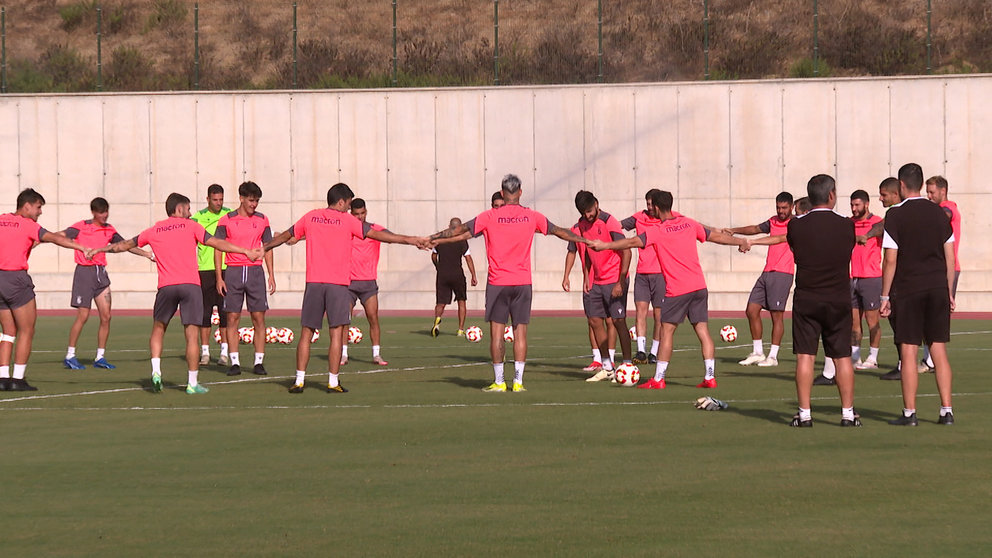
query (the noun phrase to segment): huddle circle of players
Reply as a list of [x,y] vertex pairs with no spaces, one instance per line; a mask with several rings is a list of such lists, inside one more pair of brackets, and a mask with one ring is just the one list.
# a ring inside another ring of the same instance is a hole
[[[76,251],[71,306],[77,309],[64,362],[65,368],[82,369],[74,348],[94,302],[100,318],[95,368],[114,369],[105,357],[111,314],[105,252],[130,252],[155,262],[159,277],[150,340],[152,391],[163,390],[161,359],[165,330],[178,309],[186,337],[187,394],[208,392],[198,381],[198,365],[211,363],[207,339],[213,306],[220,309],[221,364],[230,376],[242,373],[236,335],[244,307],[255,330],[253,374],[264,375],[266,297],[276,292],[271,250],[283,244],[306,243],[306,278],[296,355],[296,378],[288,392],[303,393],[312,340],[326,320],[330,333],[327,392],[346,393],[339,379],[340,366],[348,362],[346,334],[355,305],[361,301],[369,319],[374,363],[381,365],[376,272],[381,242],[405,244],[431,251],[438,270],[437,299],[432,335],[438,336],[444,307],[454,298],[458,303],[459,335],[464,335],[466,287],[460,259],[466,259],[474,285],[478,283],[466,240],[483,235],[489,264],[485,300],[494,378],[484,392],[522,392],[532,298],[530,254],[535,232],[568,241],[562,289],[571,291],[569,276],[578,256],[583,278],[582,295],[594,360],[585,370],[595,373],[587,381],[614,380],[615,342],[619,338],[622,363],[655,364],[655,374],[637,387],[663,390],[677,326],[688,318],[700,342],[705,372],[697,388],[716,388],[714,344],[708,329],[708,293],[696,243],[713,242],[748,251],[752,245],[769,245],[766,264],[749,297],[746,310],[754,349],[739,365],[776,366],[784,329],[785,306],[795,277],[792,325],[799,409],[790,425],[811,427],[810,396],[812,385],[837,385],[841,397],[841,426],[862,426],[854,407],[854,370],[878,369],[881,316],[890,319],[901,364],[881,378],[902,380],[904,411],[892,424],[917,426],[915,396],[919,372],[934,369],[941,400],[939,424],[953,424],[950,368],[946,349],[959,271],[960,211],[947,197],[947,181],[939,176],[927,180],[924,199],[922,168],[910,162],[879,186],[880,201],[889,210],[884,220],[869,211],[869,193],[859,189],[850,195],[852,218],[836,214],[837,191],[833,177],[814,175],[807,185],[807,196],[795,201],[787,191],[776,196],[776,215],[759,225],[729,228],[707,226],[673,210],[673,194],[653,188],[645,194],[646,209],[620,221],[602,210],[592,192],[580,191],[574,201],[581,218],[570,228],[558,227],[540,213],[520,205],[522,186],[518,176],[506,175],[489,208],[465,223],[453,218],[448,228],[426,237],[399,235],[368,221],[365,204],[346,184],[336,184],[327,191],[327,207],[308,212],[285,231],[273,235],[268,218],[256,210],[263,191],[253,181],[240,184],[238,209],[225,208],[223,187],[210,185],[205,209],[193,214],[188,197],[174,192],[165,200],[167,218],[126,240],[107,221],[110,205],[101,197],[91,201],[92,217],[56,233],[38,225],[45,199],[31,188],[19,193],[16,212],[0,216],[0,391],[34,391],[24,378],[36,320],[36,304],[27,261],[32,248],[43,241]],[[637,319],[628,337],[626,316],[631,248],[640,249],[633,289]],[[504,329],[512,323],[514,378],[506,379]],[[762,309],[772,314],[771,346],[766,356],[763,346]],[[827,357],[824,373],[814,379],[812,366],[821,340]],[[860,358],[863,319],[868,324],[869,357]],[[646,350],[647,315],[653,315],[653,344]],[[926,356],[917,366],[918,346],[926,342]]]

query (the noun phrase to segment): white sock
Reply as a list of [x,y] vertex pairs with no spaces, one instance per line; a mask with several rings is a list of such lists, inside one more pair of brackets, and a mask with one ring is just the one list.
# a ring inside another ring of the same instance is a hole
[[221,343],[221,356],[228,355],[228,353],[229,347],[227,343]]
[[519,361],[514,361],[515,376],[514,377],[514,383],[522,383],[522,379],[524,372],[525,362]]
[[602,358],[601,354],[600,349],[597,348],[592,350],[593,356],[593,360],[596,362],[602,362]]
[[904,417],[909,417],[913,415],[916,411],[915,409],[909,409],[903,408],[903,413]]
[[302,370],[297,370],[296,373],[296,380],[295,384],[298,385],[303,385],[305,381],[305,378],[306,372]]
[[807,409],[799,408],[799,410],[800,420],[804,421],[809,420],[811,420],[811,409]]
[[639,352],[644,352],[645,350],[646,342],[646,338],[643,336],[638,336],[637,338],[636,336],[637,350]]
[[198,371],[188,370],[188,386],[196,386],[198,383]]
[[603,365],[603,369],[609,372],[609,371],[613,371],[613,364],[612,360],[604,360]]
[[209,345],[201,345],[201,354],[204,355],[209,355]]
[[875,347],[871,347],[869,353],[869,360],[876,362],[878,358],[879,348]]
[[24,379],[26,371],[26,364],[19,364],[15,363],[13,366],[13,379]]
[[10,366],[8,365],[6,366],[0,366],[0,378],[6,379],[10,378]]
[[852,344],[851,348],[851,352],[852,352],[851,358],[853,362],[858,362],[860,359],[860,346],[853,346]]
[[764,354],[763,352],[762,341],[761,339],[755,339],[757,340],[753,340],[753,351],[751,351],[755,354]]
[[615,362],[615,358],[616,350],[614,349],[608,349],[610,362]]
[[704,359],[705,373],[705,380],[710,380],[715,378],[715,359]]
[[825,378],[829,379],[833,379],[836,374],[836,370],[835,365],[833,359],[829,358],[825,358],[823,371],[822,374]]
[[493,363],[494,375],[494,383],[500,384],[504,382],[504,363]]
[[928,364],[931,362],[929,346],[927,345],[923,345],[922,348],[922,355],[921,360],[928,363]]
[[229,356],[230,356],[230,362],[232,366],[236,365],[240,366],[239,352],[231,352]]
[[780,347],[779,345],[770,345],[770,349],[768,354],[768,358],[778,359],[777,358],[777,357]]
[[96,356],[95,360],[100,360],[104,358],[105,354],[105,349],[99,348],[96,351]]
[[348,359],[348,344],[343,344],[342,347],[342,358],[346,359],[347,357]]
[[264,353],[255,353],[254,364],[256,365],[263,364],[264,358]]
[[656,356],[657,356],[660,343],[658,340],[653,340],[652,344],[651,353],[652,354]]
[[380,345],[373,345],[372,348],[372,354],[373,358],[379,357],[380,355]]
[[656,364],[656,370],[654,380],[659,382],[665,379],[666,372],[669,362],[665,361],[658,361]]
[[154,357],[150,359],[151,363],[152,373],[154,375],[161,375],[161,358],[154,358]]
[[76,348],[74,347],[67,347],[67,351],[66,354],[65,359],[71,359],[75,357],[76,353]]
[[339,384],[339,378],[338,374],[334,374],[329,372],[328,379],[328,387],[337,387]]
[[952,414],[952,407],[948,406],[947,407],[943,406],[941,406],[940,411],[940,416],[945,416],[948,414]]
[[842,419],[847,420],[854,420],[854,407],[848,408],[842,408]]

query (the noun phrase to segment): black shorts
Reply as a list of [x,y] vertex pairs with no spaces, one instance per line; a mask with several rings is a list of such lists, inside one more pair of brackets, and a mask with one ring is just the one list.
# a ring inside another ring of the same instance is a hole
[[201,327],[212,327],[211,319],[214,306],[218,309],[220,327],[227,327],[227,317],[223,307],[224,299],[217,291],[216,286],[216,272],[212,270],[208,271],[202,270],[199,273],[203,305],[203,318],[201,322]]
[[99,265],[86,266],[77,264],[73,278],[70,306],[74,308],[90,308],[94,298],[110,286],[110,281],[105,266]]
[[0,270],[0,310],[13,310],[25,305],[35,298],[33,281],[26,270]]
[[352,299],[348,286],[328,283],[306,283],[301,312],[301,325],[313,329],[318,330],[322,328],[324,316],[326,315],[328,327],[333,327],[350,324],[351,317]]
[[702,289],[680,295],[665,298],[661,306],[661,322],[679,324],[687,318],[691,324],[708,322],[708,289]]
[[946,343],[950,341],[950,298],[946,288],[937,288],[891,298],[891,303],[895,310],[894,326],[894,339],[897,344]]
[[588,302],[584,296],[583,300],[586,316],[590,318],[600,318],[621,319],[626,317],[626,306],[628,291],[628,282],[624,281],[621,296],[617,297],[612,297],[612,291],[615,283],[603,284],[593,284],[588,294]]
[[505,324],[512,323],[513,325],[529,323],[532,301],[532,285],[502,286],[487,284],[486,293],[486,300],[485,321]]
[[227,288],[227,293],[224,299],[224,308],[225,312],[240,313],[245,306],[249,312],[264,312],[268,310],[265,275],[262,266],[228,266],[224,273],[225,281]]
[[449,277],[443,277],[438,275],[436,279],[436,304],[441,305],[447,305],[453,301],[462,301],[467,300],[467,284],[464,275]]
[[351,297],[351,302],[353,306],[356,301],[360,301],[363,305],[372,297],[378,295],[379,289],[376,280],[352,280],[349,286],[349,290]]
[[665,295],[666,285],[663,273],[639,273],[635,275],[634,290],[634,302],[649,302],[655,308],[660,308]]
[[153,320],[168,324],[178,309],[180,313],[181,320],[183,325],[199,325],[201,321],[203,312],[202,293],[198,285],[188,284],[178,284],[161,287],[156,294],[153,311]]
[[871,278],[851,278],[851,285],[852,308],[867,311],[876,311],[880,309],[882,285],[882,277],[873,277]]
[[793,340],[793,354],[816,355],[822,338],[825,355],[830,358],[851,357],[851,335],[853,326],[852,309],[849,300],[833,301],[811,300],[800,297],[794,297],[792,326]]
[[794,275],[786,273],[773,271],[761,272],[749,296],[748,304],[758,304],[764,309],[770,311],[784,312],[789,294],[793,283]]

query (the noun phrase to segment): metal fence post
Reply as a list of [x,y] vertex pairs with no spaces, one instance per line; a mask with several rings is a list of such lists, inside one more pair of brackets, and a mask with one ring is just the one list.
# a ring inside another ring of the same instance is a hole
[[293,26],[292,30],[293,34],[293,82],[292,84],[294,89],[298,87],[298,55],[297,57],[298,47],[297,2],[293,1]]
[[499,16],[498,14],[499,0],[494,0],[494,56],[493,54],[494,62],[494,85],[499,85]]
[[194,90],[199,90],[200,68],[199,34],[199,13],[198,2],[194,4],[194,82],[193,86]]
[[813,73],[814,77],[818,77],[819,73],[819,63],[818,40],[818,1],[814,0],[813,9],[814,34],[813,57]]
[[708,80],[710,78],[709,65],[709,28],[708,5],[708,0],[704,0],[703,4],[704,6],[704,79]]
[[602,31],[603,20],[602,19],[602,0],[598,0],[598,82],[603,83],[603,54]]
[[96,10],[97,12],[97,30],[96,34],[97,38],[97,91],[103,91],[102,82],[102,7],[98,6]]
[[926,70],[927,74],[931,74],[932,70],[932,60],[931,56],[932,50],[932,38],[931,34],[932,30],[931,24],[932,6],[932,0],[927,0],[927,40],[926,44],[927,50],[927,63]]
[[0,93],[7,93],[6,41],[6,21],[5,7],[0,7]]
[[392,70],[392,84],[395,88],[397,84],[397,69],[398,65],[397,50],[397,0],[392,0],[393,23],[392,34],[393,59]]

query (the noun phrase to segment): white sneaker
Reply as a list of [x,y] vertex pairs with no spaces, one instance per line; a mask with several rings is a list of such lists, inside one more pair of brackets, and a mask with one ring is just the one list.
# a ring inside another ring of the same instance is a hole
[[862,362],[860,362],[855,365],[855,369],[862,370],[877,369],[878,365],[876,361],[870,358]]
[[228,355],[220,355],[217,362],[218,365],[224,367],[222,366],[227,366],[230,364],[230,360]]
[[590,377],[585,380],[588,382],[596,382],[606,380],[613,380],[614,376],[613,371],[609,371],[600,369],[597,373]]
[[739,365],[748,366],[759,363],[765,360],[765,357],[763,353],[751,353],[744,360],[739,361]]
[[933,372],[933,368],[924,360],[921,360],[918,366],[918,373],[921,374]]
[[770,357],[770,356],[757,363],[757,366],[762,367],[773,367],[778,366],[778,361],[776,357]]
[[209,353],[201,353],[201,355],[199,363],[201,365],[209,365],[210,363],[210,357]]

